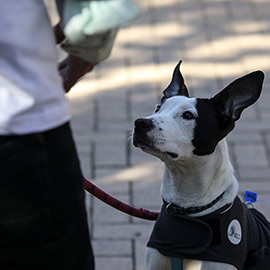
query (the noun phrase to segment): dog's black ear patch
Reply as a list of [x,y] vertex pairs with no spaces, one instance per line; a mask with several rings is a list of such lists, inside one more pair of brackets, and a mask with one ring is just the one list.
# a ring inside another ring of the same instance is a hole
[[201,155],[208,155],[214,152],[217,143],[227,135],[235,126],[235,122],[240,118],[242,111],[257,101],[261,93],[264,76],[263,71],[256,71],[239,78],[231,83],[211,99],[197,99],[196,107],[198,115],[194,132],[193,144],[195,148],[194,154]]
[[264,73],[261,71],[255,71],[237,79],[231,83],[220,92],[212,98],[215,105],[221,121],[222,121],[224,126],[236,121],[240,118],[242,111],[257,101],[261,93],[264,77]]
[[196,118],[196,123],[194,131],[194,136],[192,142],[195,148],[193,152],[197,155],[201,156],[206,155],[213,153],[218,142],[228,134],[234,127],[234,122],[224,128],[217,114],[217,110],[212,100],[208,99],[197,99],[196,107],[198,115]]
[[186,86],[184,82],[184,79],[180,71],[180,66],[182,62],[182,60],[180,60],[178,64],[176,66],[173,73],[172,79],[169,85],[163,92],[162,102],[165,99],[172,97],[172,96],[181,95],[188,97],[189,96],[187,87]]

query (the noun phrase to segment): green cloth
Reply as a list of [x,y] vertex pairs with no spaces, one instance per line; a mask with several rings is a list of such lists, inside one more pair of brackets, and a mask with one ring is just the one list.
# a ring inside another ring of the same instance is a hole
[[99,0],[95,1],[87,0],[58,0],[56,1],[61,21],[61,25],[64,30],[65,35],[67,39],[62,45],[62,48],[69,53],[76,55],[90,62],[98,62],[102,61],[108,57],[111,51],[115,37],[119,28],[126,26],[139,15],[139,10],[135,4],[130,0]]
[[138,16],[139,12],[138,8],[132,1],[128,0],[120,0],[98,1],[86,1],[70,0],[66,0],[66,4],[64,8],[63,20],[64,26],[64,33],[71,43],[76,43],[83,39],[87,35],[91,35],[103,33],[113,29],[123,27],[125,26]]

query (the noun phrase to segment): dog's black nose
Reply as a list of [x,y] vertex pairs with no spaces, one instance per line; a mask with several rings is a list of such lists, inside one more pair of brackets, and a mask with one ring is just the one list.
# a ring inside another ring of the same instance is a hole
[[140,119],[135,120],[135,128],[140,129],[138,130],[148,131],[153,127],[153,123],[151,119],[143,118],[138,118]]

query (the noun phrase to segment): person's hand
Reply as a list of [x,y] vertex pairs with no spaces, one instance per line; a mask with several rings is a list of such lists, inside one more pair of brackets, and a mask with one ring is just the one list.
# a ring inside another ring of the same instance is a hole
[[67,56],[62,62],[61,61],[58,67],[60,74],[63,80],[63,85],[66,92],[68,92],[77,82],[80,78],[93,69],[96,64],[87,62],[80,58],[72,55]]
[[[63,86],[66,92],[68,92],[77,82],[80,78],[93,69],[96,64],[97,63],[90,63],[76,56],[72,55],[68,55],[64,60],[60,62],[58,67],[59,71],[60,74],[63,80]],[[65,36],[60,25],[60,23],[58,23],[58,24],[54,26],[54,32],[56,40],[56,44],[60,43],[61,42],[65,39]]]
[[54,26],[53,29],[56,41],[56,44],[58,44],[62,42],[65,38],[65,34],[64,34],[59,21],[59,23]]

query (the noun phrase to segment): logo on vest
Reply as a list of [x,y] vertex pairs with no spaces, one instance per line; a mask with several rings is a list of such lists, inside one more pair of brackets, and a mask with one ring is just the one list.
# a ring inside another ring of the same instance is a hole
[[237,245],[241,242],[242,236],[242,231],[241,226],[238,220],[235,219],[231,221],[228,227],[227,234],[229,240],[232,244]]

